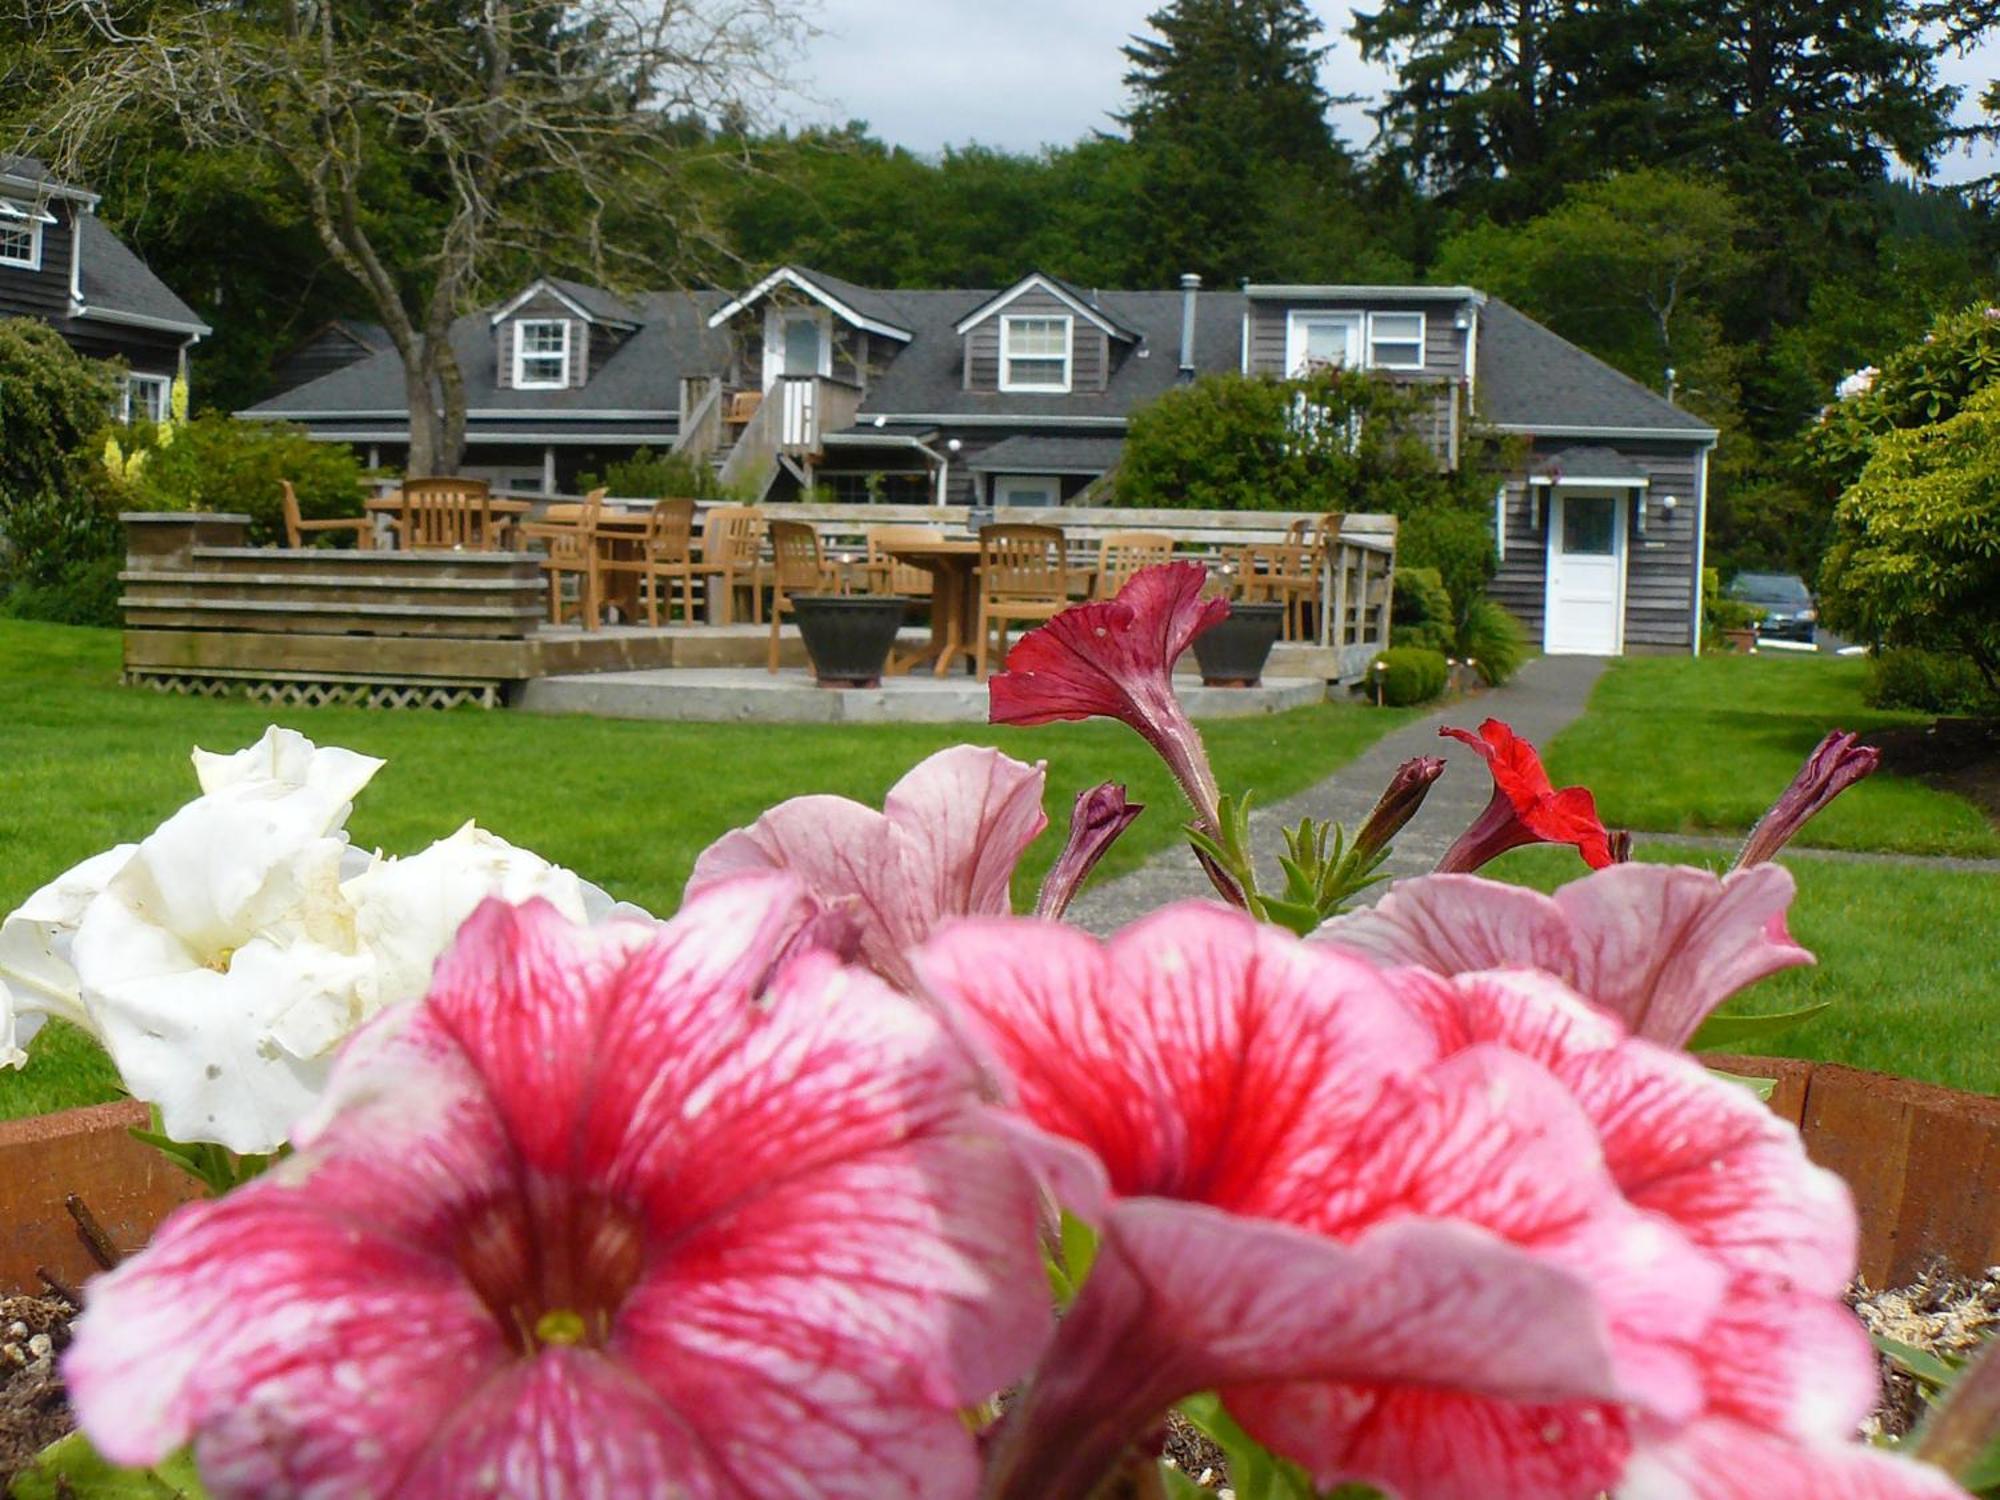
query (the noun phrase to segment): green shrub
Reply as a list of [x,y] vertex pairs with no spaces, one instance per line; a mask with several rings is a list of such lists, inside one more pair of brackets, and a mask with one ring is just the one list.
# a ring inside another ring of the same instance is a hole
[[1454,635],[1463,624],[1471,602],[1481,597],[1496,568],[1490,512],[1455,509],[1430,509],[1400,518],[1397,548],[1398,560],[1404,567],[1436,570],[1452,602]]
[[614,497],[644,499],[690,498],[707,499],[728,498],[712,465],[674,453],[657,453],[643,446],[628,457],[608,464],[602,476],[588,472],[578,476],[578,485],[585,491],[603,487]]
[[1764,611],[1748,602],[1731,598],[1722,592],[1718,571],[1710,568],[1703,571],[1702,636],[1704,650],[1724,650],[1723,632],[1751,628],[1763,617]]
[[119,441],[130,457],[145,454],[124,478],[128,509],[241,512],[251,516],[250,539],[253,545],[284,541],[280,480],[292,481],[305,519],[361,516],[364,491],[361,467],[353,451],[343,444],[313,441],[301,428],[287,424],[246,421],[218,413],[205,413],[188,423],[136,424],[129,430],[106,433],[104,439]]
[[1474,598],[1465,612],[1456,637],[1457,654],[1471,661],[1488,684],[1498,686],[1516,673],[1529,654],[1528,638],[1519,621],[1500,603],[1482,594]]
[[1940,714],[1991,714],[2000,711],[2000,703],[1990,691],[1973,664],[1962,656],[1911,648],[1881,650],[1872,658],[1866,697],[1871,706],[1888,709],[1904,709]]
[[73,498],[84,467],[86,441],[103,423],[117,396],[119,376],[115,367],[78,356],[47,323],[32,319],[0,319],[0,518],[15,506],[52,494]]
[[1371,680],[1378,684],[1382,703],[1391,706],[1407,706],[1428,702],[1440,696],[1445,689],[1449,674],[1447,659],[1441,652],[1419,647],[1393,647],[1377,656],[1371,670]]
[[0,614],[70,624],[116,625],[117,575],[123,561],[123,530],[117,518],[117,498],[85,479],[66,494],[46,492],[11,507],[0,520]]
[[1390,645],[1395,646],[1412,646],[1448,652],[1454,642],[1454,621],[1451,598],[1437,569],[1418,567],[1398,567],[1394,574]]

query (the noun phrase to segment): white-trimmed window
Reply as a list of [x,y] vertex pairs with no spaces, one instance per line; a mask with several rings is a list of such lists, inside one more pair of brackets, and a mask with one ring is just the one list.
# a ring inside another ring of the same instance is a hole
[[1397,370],[1421,370],[1424,366],[1425,314],[1421,312],[1375,312],[1369,317],[1369,365],[1374,368]]
[[172,381],[166,376],[139,374],[126,374],[121,407],[121,419],[128,423],[138,420],[158,423],[167,417]]
[[29,270],[39,270],[41,265],[43,225],[53,219],[45,212],[0,199],[0,265]]
[[522,319],[515,324],[513,384],[520,389],[549,389],[567,387],[570,381],[570,321],[561,319]]
[[1034,391],[1067,392],[1071,389],[1072,319],[1067,316],[1020,316],[1001,318],[1000,390],[1005,391]]

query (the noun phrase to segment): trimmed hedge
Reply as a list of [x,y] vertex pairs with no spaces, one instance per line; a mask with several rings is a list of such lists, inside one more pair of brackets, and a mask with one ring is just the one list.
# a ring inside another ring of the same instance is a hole
[[1444,693],[1450,675],[1447,660],[1441,652],[1421,647],[1393,647],[1378,655],[1371,669],[1371,680],[1379,685],[1382,702],[1390,706],[1408,706],[1432,701]]

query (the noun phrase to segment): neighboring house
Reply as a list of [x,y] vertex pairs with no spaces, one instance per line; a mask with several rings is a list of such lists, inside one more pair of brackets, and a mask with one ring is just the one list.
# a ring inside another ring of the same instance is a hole
[[[1465,287],[1259,286],[1207,292],[1190,276],[1179,291],[1092,291],[1034,272],[1000,292],[868,289],[806,268],[781,267],[742,294],[665,292],[627,298],[545,277],[496,310],[459,319],[451,335],[468,388],[467,472],[553,493],[643,445],[711,463],[731,486],[770,498],[816,486],[839,499],[1050,507],[1085,499],[1116,466],[1130,413],[1177,385],[1209,371],[1290,374],[1317,360],[1373,369],[1432,391],[1430,440],[1444,462],[1456,463],[1472,420],[1526,439],[1527,461],[1496,493],[1494,517],[1501,562],[1493,591],[1553,653],[1690,648],[1696,640],[1707,465],[1715,430],[1503,304]],[[318,437],[359,445],[372,465],[399,463],[408,442],[401,363],[392,351],[369,355],[242,413],[303,423]]]
[[336,318],[322,325],[281,357],[273,370],[272,388],[275,394],[288,391],[393,347],[387,331],[381,324],[355,318]]
[[54,179],[40,162],[25,157],[0,157],[0,317],[34,317],[50,323],[78,353],[94,358],[123,360],[128,367],[121,415],[157,419],[165,413],[172,379],[186,373],[188,350],[211,330],[96,218],[97,195]]

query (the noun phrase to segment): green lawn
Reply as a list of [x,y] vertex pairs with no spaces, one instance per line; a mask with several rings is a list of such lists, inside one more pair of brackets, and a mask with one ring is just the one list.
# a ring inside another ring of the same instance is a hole
[[[188,748],[231,749],[253,741],[273,717],[321,742],[342,744],[389,761],[359,801],[349,827],[357,843],[410,853],[470,818],[656,912],[671,912],[694,859],[707,843],[789,795],[834,791],[874,803],[905,770],[931,751],[968,739],[1049,763],[1051,829],[1027,854],[1016,893],[1023,906],[1058,847],[1075,791],[1114,778],[1149,808],[1099,869],[1113,875],[1176,839],[1180,800],[1160,762],[1123,726],[1093,723],[1020,730],[979,726],[806,726],[653,724],[468,711],[440,713],[270,709],[245,702],[192,700],[117,687],[117,634],[0,620],[0,914],[68,865],[121,840],[138,839],[195,793]],[[1403,711],[1325,705],[1274,717],[1215,721],[1204,728],[1222,786],[1273,800],[1322,778],[1411,715]],[[112,1078],[100,1054],[80,1034],[52,1025],[36,1043],[26,1070],[0,1072],[0,1119],[111,1096]]]
[[[1659,832],[1745,832],[1790,780],[1804,758],[1830,728],[1857,730],[1925,723],[1927,716],[1870,709],[1862,700],[1867,665],[1859,658],[1768,655],[1622,659],[1612,663],[1593,694],[1587,713],[1546,747],[1548,767],[1556,783],[1591,787],[1607,825]],[[2000,836],[1972,803],[1912,780],[1878,773],[1844,795],[1808,827],[1800,843],[1824,847],[1921,854],[2000,855]]]
[[[2000,875],[1950,872],[1909,865],[1862,864],[1803,858],[1783,861],[1799,882],[1789,924],[1793,937],[1816,955],[1817,966],[1784,972],[1754,987],[1732,1006],[1744,1013],[1790,1011],[1826,1002],[1832,1007],[1779,1038],[1743,1050],[1837,1062],[1988,1093],[2000,1093],[2000,984]],[[1484,873],[1546,889],[1583,873],[1574,853],[1538,847],[1507,854]],[[1722,867],[1730,856],[1647,845],[1639,838],[1638,858]]]

